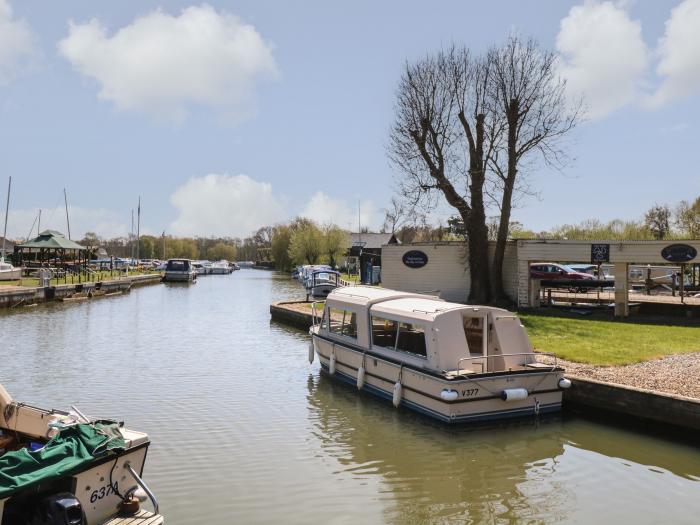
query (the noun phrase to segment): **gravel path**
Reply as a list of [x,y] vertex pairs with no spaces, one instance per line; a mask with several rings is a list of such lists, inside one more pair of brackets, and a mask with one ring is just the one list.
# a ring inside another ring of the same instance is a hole
[[[558,358],[557,362],[571,375],[646,389],[653,390],[700,399],[700,352],[665,357],[661,359],[623,366],[597,366],[567,361]],[[548,364],[552,362],[551,357],[539,355],[538,360]]]

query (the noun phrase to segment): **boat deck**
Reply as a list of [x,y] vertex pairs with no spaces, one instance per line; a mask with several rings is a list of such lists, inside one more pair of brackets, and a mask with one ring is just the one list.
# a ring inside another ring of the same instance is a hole
[[124,517],[116,517],[105,523],[104,525],[160,525],[164,524],[164,517],[159,514],[155,514],[141,509],[138,513],[132,516]]

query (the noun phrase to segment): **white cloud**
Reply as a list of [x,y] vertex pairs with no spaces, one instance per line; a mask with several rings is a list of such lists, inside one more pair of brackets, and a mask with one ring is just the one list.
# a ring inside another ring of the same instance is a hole
[[255,28],[232,14],[217,11],[206,4],[184,9],[179,16],[173,16],[159,10],[136,19],[110,36],[106,28],[96,18],[81,24],[70,22],[68,36],[58,43],[59,52],[83,75],[96,79],[101,85],[100,98],[114,102],[118,108],[146,112],[163,119],[182,120],[191,104],[220,109],[230,118],[237,120],[248,117],[254,110],[255,86],[263,81],[275,78],[278,72],[270,44],[265,42]]
[[563,55],[559,73],[566,79],[571,94],[576,97],[583,96],[589,117],[593,119],[600,118],[633,101],[638,96],[641,79],[647,69],[648,51],[642,39],[640,22],[632,20],[624,7],[608,2],[585,1],[583,5],[573,7],[561,22],[556,41],[557,50]]
[[[107,238],[127,235],[130,227],[130,216],[105,209],[85,208],[69,205],[69,212],[71,228],[71,239],[81,239],[87,231],[94,232],[101,237]],[[11,209],[8,218],[8,238],[15,239],[25,239],[28,235],[35,236],[37,232],[37,223],[38,209]],[[65,209],[62,205],[55,208],[42,208],[41,221],[40,227],[42,231],[50,229],[59,231],[67,236],[67,229]]]
[[666,21],[664,37],[660,39],[658,48],[659,62],[656,70],[658,75],[664,79],[660,87],[652,96],[649,101],[654,106],[660,106],[674,99],[682,98],[700,89],[700,0],[684,0],[671,11],[670,18]]
[[279,200],[273,194],[271,184],[258,182],[246,175],[231,175],[210,174],[205,176],[191,178],[183,185],[177,188],[171,196],[171,202],[178,210],[178,218],[170,225],[168,233],[185,236],[201,235],[206,236],[229,236],[244,237],[249,235],[259,227],[281,221],[286,218]]
[[[313,220],[320,224],[327,224],[332,223],[338,225],[339,227],[356,231],[358,223],[358,214],[357,203],[352,207],[346,202],[340,199],[333,198],[321,191],[316,191],[300,215]],[[368,200],[360,201],[360,219],[362,227],[367,227],[374,231],[381,226],[382,218],[380,212],[372,201]]]
[[0,85],[11,81],[28,65],[33,61],[37,53],[35,38],[27,23],[23,20],[14,19],[12,9],[8,0],[0,0]]

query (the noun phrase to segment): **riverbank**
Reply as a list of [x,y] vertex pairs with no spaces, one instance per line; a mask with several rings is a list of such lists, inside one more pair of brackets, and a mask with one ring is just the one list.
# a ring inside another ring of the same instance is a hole
[[[567,371],[566,376],[572,380],[572,387],[564,393],[564,405],[574,405],[580,409],[596,412],[601,411],[665,425],[700,430],[700,386],[696,383],[700,374],[700,353],[688,353],[624,366],[603,366],[584,364],[558,359],[558,363]],[[313,324],[310,304],[303,301],[281,301],[270,305],[270,313],[273,320],[307,330]],[[539,354],[537,360],[548,364],[552,362],[551,358]]]
[[46,287],[0,286],[0,308],[13,308],[31,306],[38,304],[56,301],[85,300],[100,297],[107,297],[127,292],[133,287],[161,283],[161,274],[147,274],[127,277],[119,279],[73,284],[65,284]]

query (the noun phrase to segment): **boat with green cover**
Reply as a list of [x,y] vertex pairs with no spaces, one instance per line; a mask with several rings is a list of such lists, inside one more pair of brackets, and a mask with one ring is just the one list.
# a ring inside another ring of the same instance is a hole
[[[161,524],[164,520],[158,513],[158,503],[153,494],[141,478],[150,441],[146,434],[124,428],[122,424],[109,420],[92,420],[73,407],[71,411],[47,410],[14,401],[0,384],[0,525],[102,525],[119,516],[139,514],[154,519],[148,523]],[[139,506],[149,498],[155,512],[143,512]]]

